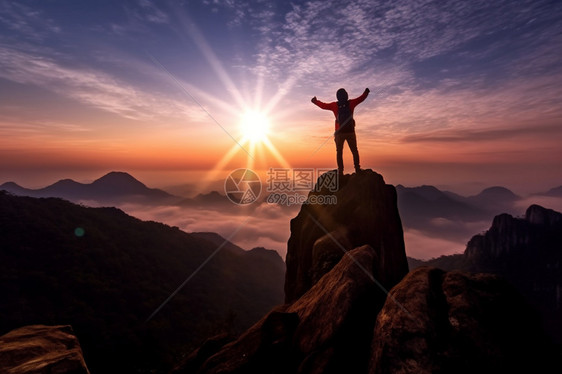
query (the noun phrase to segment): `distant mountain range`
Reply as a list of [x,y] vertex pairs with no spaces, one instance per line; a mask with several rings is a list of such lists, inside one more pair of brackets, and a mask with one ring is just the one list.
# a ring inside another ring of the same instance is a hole
[[[505,187],[498,186],[487,188],[476,195],[466,197],[449,191],[442,191],[433,186],[406,187],[399,184],[396,188],[398,199],[398,206],[405,231],[414,230],[429,238],[438,238],[458,243],[460,248],[469,240],[474,233],[485,229],[488,222],[497,214],[504,213],[515,215],[521,214],[521,204],[524,198],[517,195]],[[162,190],[148,187],[126,172],[111,172],[89,184],[85,184],[66,179],[41,189],[28,189],[20,186],[13,182],[4,183],[0,188],[16,195],[36,197],[58,197],[88,206],[114,206],[130,209],[125,205],[132,202],[136,207],[165,205],[188,209],[214,210],[223,213],[250,214],[261,205],[257,203],[246,206],[235,205],[221,192],[211,191],[188,198],[176,196]],[[562,197],[562,186],[533,196]],[[298,206],[279,205],[284,210],[297,212]],[[258,203],[264,203],[267,195],[263,193]],[[160,216],[155,220],[166,220]]]
[[449,191],[441,191],[435,187],[431,186],[411,187],[406,187],[399,185],[396,187],[399,200],[399,209],[406,214],[406,218],[419,216],[430,217],[439,217],[451,219],[459,219],[467,221],[479,220],[485,217],[490,213],[497,214],[501,212],[509,211],[513,209],[513,204],[522,198],[508,189],[503,187],[498,186],[487,188],[478,194],[473,196],[465,197]]
[[[16,196],[0,191],[0,328],[0,335],[20,326],[35,324],[60,325],[71,324],[80,340],[89,368],[95,373],[131,373],[140,368],[165,372],[177,361],[179,353],[189,351],[209,336],[222,332],[235,332],[246,328],[256,321],[273,306],[282,303],[285,264],[277,252],[260,248],[246,251],[214,233],[189,234],[161,223],[140,221],[115,208],[86,208],[58,198],[33,198]],[[185,286],[166,303],[167,298],[185,282]],[[160,306],[164,306],[151,320],[146,321]]]
[[499,213],[505,212],[516,214],[518,210],[516,203],[522,199],[507,188],[495,186],[485,189],[477,195],[465,197],[449,191],[442,191],[433,186],[407,187],[398,184],[396,188],[398,197],[398,206],[405,229],[413,229],[421,231],[427,236],[440,238],[465,244],[474,233],[475,225],[483,225]]
[[61,180],[49,186],[39,189],[28,189],[20,186],[13,182],[8,182],[0,185],[0,190],[5,190],[13,194],[21,196],[40,197],[59,197],[73,202],[86,201],[95,201],[101,203],[131,201],[158,204],[175,202],[182,199],[159,189],[149,188],[129,174],[124,172],[111,172],[89,184],[84,184],[68,179]]
[[[173,195],[161,189],[150,188],[126,172],[113,171],[88,184],[76,182],[71,179],[64,179],[46,187],[38,189],[29,189],[21,186],[14,182],[6,182],[0,186],[0,190],[4,190],[19,196],[42,197],[58,197],[74,202],[93,201],[101,203],[133,202],[159,204],[170,204],[184,206],[221,206],[226,203],[231,204],[225,195],[215,191],[199,194],[192,198],[186,198]],[[490,213],[495,214],[503,212],[511,213],[514,203],[522,199],[505,187],[496,186],[485,189],[477,195],[465,197],[449,191],[442,191],[433,186],[406,187],[398,184],[396,188],[399,199],[399,207],[403,220],[410,221],[420,217],[429,218],[442,218],[469,221],[487,219]],[[543,193],[538,193],[534,195],[562,197],[562,185]]]

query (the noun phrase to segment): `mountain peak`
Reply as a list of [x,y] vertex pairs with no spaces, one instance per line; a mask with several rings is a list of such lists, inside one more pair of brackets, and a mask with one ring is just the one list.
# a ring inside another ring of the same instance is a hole
[[149,189],[146,185],[139,181],[129,174],[124,172],[117,172],[113,171],[94,181],[90,186],[100,194],[109,196],[114,195],[142,195],[147,193]]
[[3,189],[7,190],[16,189],[25,189],[16,183],[11,181],[8,182],[6,182],[1,185],[0,186],[0,190]]
[[497,197],[504,198],[517,199],[518,197],[517,195],[510,190],[504,187],[500,186],[493,186],[488,188],[487,188],[480,192],[479,196],[485,196],[495,198],[499,198]]
[[120,172],[114,171],[109,173],[89,184],[85,184],[77,182],[71,179],[63,179],[51,185],[37,190],[33,190],[20,187],[12,182],[3,184],[1,188],[17,195],[36,197],[56,197],[74,201],[78,201],[91,200],[104,203],[127,200],[130,201],[138,201],[144,199],[144,201],[169,201],[179,199],[162,190],[149,188],[129,174],[125,172]]
[[543,225],[547,227],[551,227],[561,222],[562,222],[562,214],[551,209],[545,208],[539,205],[533,204],[527,210],[525,215],[525,219],[530,223],[536,225]]
[[327,187],[325,182],[336,180],[331,176],[338,171],[327,172],[319,177],[315,189],[308,194],[309,202],[316,201],[318,196],[322,196],[325,204],[303,204],[299,213],[291,222],[291,235],[288,242],[288,250],[286,260],[287,268],[285,284],[286,301],[290,302],[296,300],[307,291],[327,272],[337,264],[347,251],[365,245],[371,246],[384,266],[378,274],[380,283],[388,289],[395,285],[408,271],[401,220],[398,211],[396,189],[391,185],[387,185],[381,175],[368,169],[359,173],[341,176],[336,191]]
[[547,209],[535,204],[530,206],[526,212],[525,218],[518,218],[506,213],[495,216],[489,230],[483,234],[476,235],[470,239],[465,252],[465,256],[472,259],[480,259],[485,258],[489,259],[498,258],[506,254],[523,250],[530,252],[540,249],[546,245],[551,245],[550,240],[560,240],[555,238],[561,236],[555,232],[559,229],[562,222],[562,214],[551,209]]
[[47,187],[45,188],[62,187],[67,187],[71,186],[82,185],[82,184],[71,179],[67,178],[66,179],[62,179]]
[[125,172],[112,171],[103,176],[92,183],[92,185],[106,184],[107,185],[111,184],[112,185],[135,185],[146,188],[146,186],[131,175]]

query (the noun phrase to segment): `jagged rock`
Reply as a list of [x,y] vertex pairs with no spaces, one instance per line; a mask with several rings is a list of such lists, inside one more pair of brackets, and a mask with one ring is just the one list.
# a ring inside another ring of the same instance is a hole
[[422,267],[411,272],[391,292],[377,318],[369,373],[441,373],[512,372],[536,372],[546,362],[545,339],[537,316],[510,285],[500,277],[488,274],[470,274],[457,271],[445,272],[436,268]]
[[548,229],[554,228],[562,222],[562,214],[551,209],[547,209],[539,205],[533,204],[527,210],[525,216],[526,221],[533,225],[540,225],[544,226]]
[[538,309],[542,316],[544,327],[558,344],[562,344],[562,273],[560,269],[562,265],[562,213],[536,205],[531,205],[527,210],[524,218],[518,218],[503,214],[495,217],[491,227],[485,234],[474,236],[469,242],[464,255],[465,269],[474,272],[487,272],[501,275],[507,279]]
[[482,235],[477,235],[472,238],[467,245],[465,254],[473,263],[488,258],[496,258],[518,249],[526,246],[530,240],[530,236],[529,225],[527,221],[516,218],[504,213],[495,217],[489,231]]
[[12,331],[0,337],[0,373],[19,374],[90,374],[85,363],[80,345],[70,325],[57,326],[33,325],[20,328]]
[[291,222],[291,234],[288,244],[288,250],[286,259],[287,269],[285,281],[285,302],[293,302],[305,293],[319,279],[336,264],[346,251],[366,244],[371,246],[376,252],[381,265],[378,281],[388,290],[400,281],[408,271],[408,267],[405,252],[402,226],[397,207],[396,189],[392,186],[385,184],[382,176],[370,170],[365,170],[359,173],[341,176],[337,191],[331,192],[332,184],[326,182],[331,180],[337,175],[335,171],[323,174],[319,179],[314,190],[309,193],[309,201],[320,196],[334,196],[337,202],[333,205],[329,199],[324,199],[325,204],[303,204],[299,214]]
[[364,246],[348,252],[337,265],[296,302],[291,305],[284,305],[271,312],[234,342],[227,345],[205,363],[199,373],[321,373],[365,372],[376,313],[383,303],[385,295],[376,287],[372,270],[377,262],[376,252],[370,246]]
[[483,260],[497,258],[518,251],[530,251],[554,247],[559,248],[562,243],[562,214],[553,210],[544,208],[538,205],[531,205],[526,211],[525,218],[517,218],[507,214],[501,214],[495,217],[490,228],[486,233],[474,236],[467,245],[465,255],[469,261],[476,263]]

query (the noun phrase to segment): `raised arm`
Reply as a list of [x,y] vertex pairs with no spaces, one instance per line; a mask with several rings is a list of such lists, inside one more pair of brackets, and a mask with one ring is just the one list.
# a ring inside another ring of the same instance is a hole
[[370,91],[369,88],[366,88],[362,94],[358,97],[350,100],[350,106],[353,108],[357,105],[364,101],[367,97]]
[[311,101],[312,103],[323,109],[328,110],[333,110],[331,103],[325,103],[317,99],[316,96],[311,99]]

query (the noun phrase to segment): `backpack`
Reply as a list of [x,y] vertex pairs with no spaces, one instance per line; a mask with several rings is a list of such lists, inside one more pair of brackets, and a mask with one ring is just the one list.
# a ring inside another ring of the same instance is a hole
[[348,100],[342,103],[338,101],[338,119],[339,127],[338,132],[343,132],[345,133],[349,132],[353,132],[355,127],[355,122],[353,118],[353,114],[350,107]]

